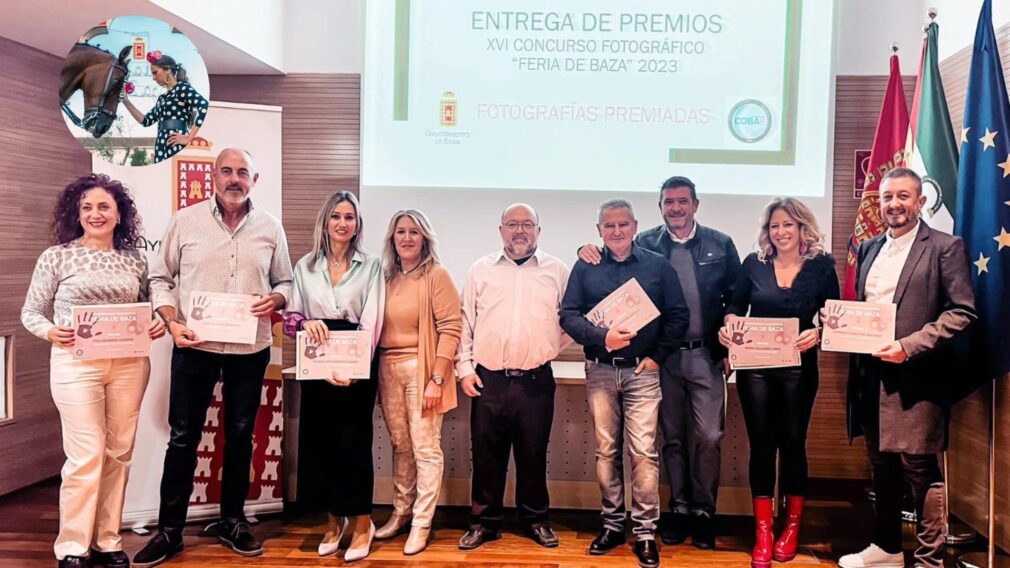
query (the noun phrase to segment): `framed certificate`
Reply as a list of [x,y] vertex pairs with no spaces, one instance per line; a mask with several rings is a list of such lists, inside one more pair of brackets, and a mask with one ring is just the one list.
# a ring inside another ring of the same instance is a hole
[[151,323],[152,311],[150,303],[131,303],[127,304],[93,305],[89,306],[74,306],[71,310],[72,325],[75,331],[75,339],[72,353],[75,360],[105,359],[149,356],[151,343],[148,329]]
[[189,297],[189,304],[186,308],[186,324],[197,336],[200,340],[217,342],[243,344],[255,344],[258,328],[258,318],[252,314],[251,309],[258,297],[250,295],[193,291]]
[[297,335],[296,358],[296,380],[324,379],[331,377],[334,370],[341,379],[370,379],[371,332],[367,331],[350,330],[348,331],[329,331],[330,337],[325,343],[314,342],[306,332],[300,330]]
[[826,351],[872,354],[893,341],[895,336],[896,305],[892,303],[878,304],[851,301],[827,300],[824,311],[827,318],[822,322],[823,326],[821,346]]
[[587,314],[587,319],[596,326],[610,329],[623,328],[631,332],[637,332],[658,317],[660,313],[635,277],[623,284],[606,297]]
[[731,335],[731,345],[729,349],[729,361],[732,369],[758,369],[796,366],[800,364],[800,353],[793,345],[799,333],[799,320],[795,318],[761,318],[728,316],[727,321]]

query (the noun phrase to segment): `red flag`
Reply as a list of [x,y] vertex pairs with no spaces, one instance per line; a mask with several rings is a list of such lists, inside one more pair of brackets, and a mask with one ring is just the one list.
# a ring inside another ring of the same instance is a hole
[[905,148],[909,123],[909,117],[897,54],[892,54],[890,61],[890,76],[879,116],[868,166],[861,201],[857,212],[854,229],[849,241],[843,298],[847,300],[855,300],[856,264],[858,247],[862,242],[880,234],[886,229],[881,215],[879,200],[879,184],[883,176],[892,169],[906,166],[906,155]]

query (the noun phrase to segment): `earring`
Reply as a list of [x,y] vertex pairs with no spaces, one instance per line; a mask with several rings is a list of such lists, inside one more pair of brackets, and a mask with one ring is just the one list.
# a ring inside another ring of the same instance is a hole
[[799,251],[801,255],[802,255],[806,254],[809,250],[809,245],[805,242],[804,242],[800,244]]
[[765,256],[768,257],[772,257],[774,253],[774,249],[772,245],[768,245],[765,250]]

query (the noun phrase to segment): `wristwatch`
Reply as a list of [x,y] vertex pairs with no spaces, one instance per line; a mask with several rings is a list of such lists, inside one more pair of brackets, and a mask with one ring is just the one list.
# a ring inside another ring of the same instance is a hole
[[436,374],[431,376],[431,381],[438,386],[442,385],[444,381],[444,377],[440,375]]

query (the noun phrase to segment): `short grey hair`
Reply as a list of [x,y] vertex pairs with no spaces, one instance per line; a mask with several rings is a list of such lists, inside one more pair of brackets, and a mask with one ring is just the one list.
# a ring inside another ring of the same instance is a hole
[[607,210],[623,208],[628,210],[633,221],[636,220],[634,209],[630,201],[623,199],[611,199],[605,201],[599,205],[597,214],[598,218],[598,223],[602,222],[602,214]]

